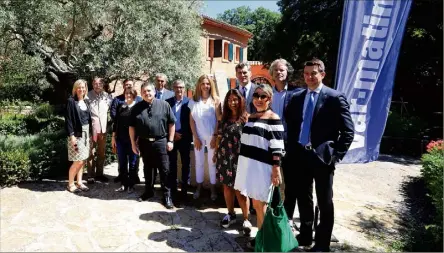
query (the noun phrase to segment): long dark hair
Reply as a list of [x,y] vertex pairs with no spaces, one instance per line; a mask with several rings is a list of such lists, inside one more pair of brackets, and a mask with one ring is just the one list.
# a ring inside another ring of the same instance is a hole
[[231,94],[237,96],[240,102],[239,102],[237,110],[237,117],[236,122],[240,122],[245,123],[247,120],[247,115],[245,105],[245,100],[241,94],[237,89],[230,89],[227,93],[224,100],[223,108],[222,121],[226,122],[229,121],[232,115],[232,112],[229,106],[228,100]]

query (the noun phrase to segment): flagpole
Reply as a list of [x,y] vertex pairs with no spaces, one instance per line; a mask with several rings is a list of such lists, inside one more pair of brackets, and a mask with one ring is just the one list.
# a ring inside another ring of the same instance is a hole
[[[339,48],[337,58],[336,68],[335,75],[334,89],[338,88],[337,87],[338,73],[339,64],[342,48],[342,35],[343,35],[342,31],[344,24],[344,16],[346,9],[348,5],[349,0],[345,0],[344,3],[341,19],[341,26],[339,42]],[[342,1],[340,0],[337,2]]]

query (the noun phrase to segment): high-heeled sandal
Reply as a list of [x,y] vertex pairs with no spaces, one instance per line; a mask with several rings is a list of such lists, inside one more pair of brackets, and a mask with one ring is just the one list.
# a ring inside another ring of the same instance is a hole
[[76,184],[79,190],[80,188],[81,191],[85,191],[85,192],[90,190],[86,185],[82,184]]
[[67,188],[68,191],[72,193],[77,193],[81,191],[75,184],[71,184],[73,185],[68,185]]

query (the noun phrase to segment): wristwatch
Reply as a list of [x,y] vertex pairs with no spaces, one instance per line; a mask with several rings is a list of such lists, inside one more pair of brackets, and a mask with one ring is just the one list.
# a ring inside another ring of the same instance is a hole
[[173,145],[173,141],[169,141],[166,143],[172,143]]

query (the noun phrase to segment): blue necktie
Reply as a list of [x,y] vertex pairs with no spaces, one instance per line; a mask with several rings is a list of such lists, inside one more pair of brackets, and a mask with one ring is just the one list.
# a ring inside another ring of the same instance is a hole
[[158,93],[157,91],[156,98],[159,99],[160,99],[162,94],[163,93],[159,91]]
[[246,88],[242,86],[241,87],[241,93],[244,98],[246,98]]
[[310,140],[309,141],[311,125],[313,115],[314,105],[314,98],[315,92],[310,92],[309,94],[309,98],[305,111],[303,121],[303,125],[302,125],[300,141],[299,142],[303,145],[309,144]]

